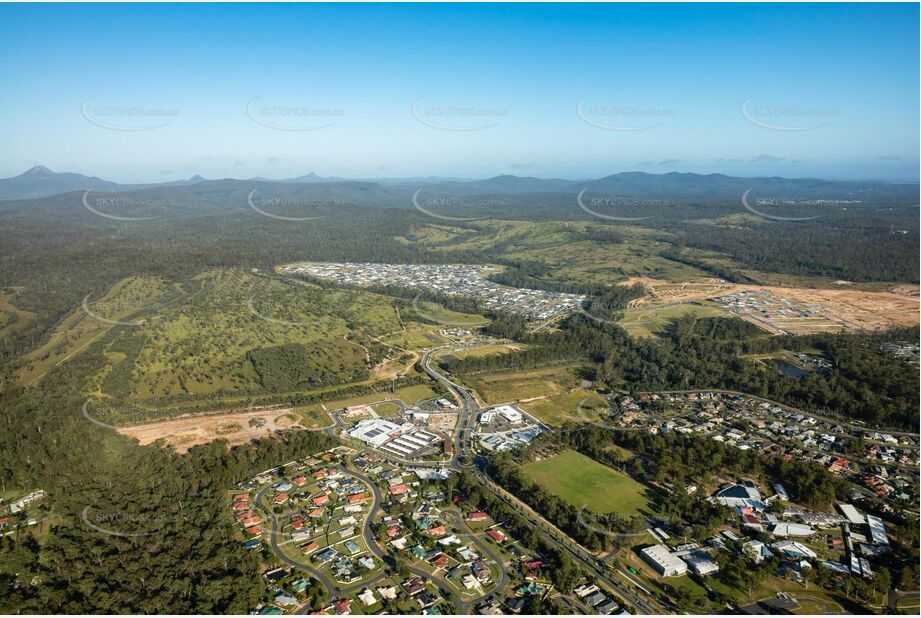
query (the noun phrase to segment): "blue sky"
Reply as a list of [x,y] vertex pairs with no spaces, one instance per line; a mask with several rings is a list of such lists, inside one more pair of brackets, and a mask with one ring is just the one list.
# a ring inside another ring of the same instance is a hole
[[324,176],[367,177],[430,175],[483,178],[503,173],[574,178],[596,177],[627,170],[717,172],[746,176],[771,175],[840,178],[917,179],[919,152],[918,5],[745,4],[657,5],[7,5],[0,6],[4,35],[0,40],[0,176],[15,175],[36,164],[123,181],[161,181],[199,174],[209,177],[288,177],[314,172]]

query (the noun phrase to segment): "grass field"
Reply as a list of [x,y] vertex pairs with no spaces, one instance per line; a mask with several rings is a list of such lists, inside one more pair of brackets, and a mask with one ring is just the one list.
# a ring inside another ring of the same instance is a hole
[[295,408],[295,412],[300,416],[301,420],[300,424],[306,428],[312,429],[326,427],[331,424],[332,420],[328,414],[320,410],[311,410],[305,407],[306,408]]
[[646,228],[619,226],[618,231],[624,238],[624,242],[614,243],[598,242],[586,239],[584,231],[605,227],[598,223],[566,222],[542,222],[481,220],[476,223],[479,233],[472,236],[468,229],[441,225],[424,226],[414,230],[414,240],[435,250],[455,251],[464,250],[493,250],[497,247],[506,247],[504,257],[512,260],[539,263],[549,268],[548,278],[575,282],[608,284],[634,276],[652,277],[681,281],[687,281],[707,276],[705,272],[693,267],[664,258],[660,254],[672,246],[665,241],[671,236],[667,233]]
[[543,488],[578,508],[584,507],[595,513],[617,513],[623,515],[632,515],[648,508],[648,503],[643,486],[620,472],[599,463],[575,451],[566,450],[547,459],[529,463],[523,467],[524,472]]
[[531,398],[563,394],[578,385],[579,380],[572,367],[553,367],[532,370],[471,375],[464,377],[464,381],[477,391],[484,400],[490,405]]
[[[394,393],[387,391],[358,396],[350,398],[326,402],[321,405],[316,403],[305,408],[309,410],[322,410],[325,405],[325,410],[335,410],[354,405],[367,404],[385,400],[398,399],[409,405],[414,404],[419,401],[436,397],[436,392],[425,383],[397,389]],[[383,407],[377,412],[385,413],[392,408]]]
[[501,354],[507,354],[514,351],[526,349],[528,346],[521,344],[514,344],[512,345],[486,345],[469,349],[445,350],[436,357],[440,360],[460,360],[468,358],[477,358]]
[[629,459],[634,456],[633,452],[620,446],[612,444],[604,448],[604,450],[615,454],[617,459],[621,461]]
[[659,306],[651,305],[643,305],[625,310],[623,318],[618,324],[634,337],[643,338],[657,336],[671,320],[689,313],[699,318],[723,316],[729,316],[730,314],[716,305],[704,304],[679,303]]
[[599,410],[607,408],[607,403],[599,394],[589,390],[578,389],[569,392],[522,404],[523,409],[548,425],[559,427],[567,422],[598,421],[601,417]]
[[473,328],[485,326],[491,321],[482,315],[462,313],[450,310],[436,303],[422,300],[419,300],[416,305],[419,310],[414,312],[419,317],[438,322],[440,327],[453,328]]
[[432,334],[434,331],[438,330],[438,326],[429,325],[416,322],[407,322],[404,328],[394,332],[390,332],[380,337],[380,341],[387,345],[393,346],[398,349],[413,350],[417,350],[423,348],[432,347],[437,341]]

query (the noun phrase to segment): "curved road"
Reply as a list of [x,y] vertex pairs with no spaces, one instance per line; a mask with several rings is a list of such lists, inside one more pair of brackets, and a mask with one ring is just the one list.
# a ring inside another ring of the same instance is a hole
[[[589,573],[643,613],[662,613],[655,601],[651,604],[610,571],[599,558],[570,538],[516,497],[495,484],[486,474],[482,466],[474,465],[475,451],[472,446],[472,425],[481,409],[475,398],[467,389],[449,379],[431,366],[432,354],[457,345],[434,347],[424,352],[420,361],[420,368],[432,378],[444,386],[461,405],[458,409],[458,421],[454,433],[455,452],[450,459],[435,461],[416,461],[404,459],[379,451],[373,452],[387,460],[414,467],[446,467],[458,472],[468,469],[481,481],[481,485],[533,523],[546,541],[563,549]],[[502,578],[494,591],[468,601],[462,600],[449,583],[442,578],[415,567],[409,567],[410,572],[427,580],[435,580],[446,595],[452,597],[458,614],[469,614],[471,605],[501,589],[508,579],[503,563],[488,545],[473,535],[474,540],[479,549],[499,566]],[[271,546],[279,559],[290,565],[304,570],[326,587],[331,595],[342,596],[387,577],[385,572],[357,584],[342,586],[314,567],[299,563],[283,555],[278,546],[275,515],[269,512],[272,524],[270,535]],[[372,507],[363,525],[363,535],[371,552],[387,566],[392,566],[393,560],[378,543],[371,529],[371,524],[383,500],[380,490],[373,481],[359,472],[339,466],[344,472],[354,476],[369,486],[373,499]],[[460,514],[455,513],[456,523],[463,524]],[[257,503],[268,486],[257,493]],[[465,466],[459,462],[462,457],[469,463]],[[445,513],[454,511],[446,508]]]
[[[625,583],[615,579],[610,571],[597,557],[561,531],[519,499],[493,483],[481,466],[474,465],[470,469],[482,482],[482,486],[535,524],[546,540],[562,548],[584,568],[625,600],[644,613],[653,614],[662,612],[642,598],[639,593],[632,592]],[[468,390],[449,379],[430,366],[432,353],[450,346],[443,346],[425,352],[420,363],[423,370],[431,377],[446,387],[462,404],[455,433],[456,441],[455,454],[451,468],[457,470],[462,469],[457,460],[463,455],[473,462],[474,452],[471,445],[471,420],[475,420],[480,408],[474,397]]]

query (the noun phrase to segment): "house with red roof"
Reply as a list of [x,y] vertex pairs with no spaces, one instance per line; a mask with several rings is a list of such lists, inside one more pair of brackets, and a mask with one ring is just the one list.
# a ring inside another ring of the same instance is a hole
[[277,505],[283,504],[288,501],[289,497],[287,493],[282,492],[275,495],[273,501]]
[[487,535],[498,543],[502,543],[506,540],[506,536],[500,531],[493,529],[486,531]]
[[539,574],[539,570],[543,567],[544,563],[538,560],[526,561],[521,563],[521,567],[524,573],[525,580],[530,581],[538,578]]
[[333,601],[333,607],[337,614],[341,615],[345,615],[350,614],[350,607],[352,601],[348,599],[342,599]]
[[425,533],[431,536],[436,536],[440,537],[446,534],[446,530],[444,525],[439,524],[428,529]]
[[360,504],[366,501],[366,497],[363,492],[354,494],[348,496],[347,500],[350,505]]
[[406,484],[402,483],[401,484],[397,484],[389,487],[389,491],[391,495],[399,495],[407,493],[411,490],[409,488]]
[[319,544],[315,541],[311,541],[301,547],[301,550],[304,555],[307,555],[315,551],[319,548]]
[[317,496],[312,499],[313,504],[317,506],[322,506],[328,504],[330,500],[328,495],[322,494]]
[[444,569],[448,562],[448,558],[446,554],[441,553],[436,556],[430,560],[430,563],[437,568]]
[[486,512],[478,511],[476,512],[472,512],[467,515],[467,520],[473,522],[483,521],[489,518]]

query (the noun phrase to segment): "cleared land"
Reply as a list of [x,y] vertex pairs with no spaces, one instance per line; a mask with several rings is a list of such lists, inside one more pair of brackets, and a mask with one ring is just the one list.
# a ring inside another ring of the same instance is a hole
[[439,395],[429,386],[424,383],[397,389],[393,392],[386,391],[357,396],[349,398],[314,404],[307,406],[307,410],[335,410],[355,405],[368,404],[390,400],[399,400],[408,405],[412,405],[422,400],[434,398]]
[[795,317],[768,310],[766,314],[754,314],[750,312],[738,312],[739,316],[772,333],[804,334],[842,330],[852,331],[915,325],[919,322],[919,298],[915,286],[897,286],[888,291],[871,291],[849,287],[838,289],[828,289],[734,284],[712,278],[698,281],[679,283],[649,278],[632,278],[625,283],[641,283],[646,287],[647,295],[632,302],[624,318],[633,310],[649,309],[693,302],[713,306],[710,300],[730,294],[745,292],[763,293],[780,303],[785,300],[808,308],[809,317]]
[[598,411],[608,407],[607,402],[595,392],[590,390],[579,389],[566,393],[522,403],[521,407],[539,420],[549,425],[558,427],[568,422],[598,421],[601,417]]
[[416,304],[419,310],[414,312],[423,318],[437,322],[441,327],[454,328],[474,328],[484,326],[489,324],[490,320],[481,315],[475,314],[468,314],[450,310],[436,303],[422,300],[418,300]]
[[306,426],[302,415],[297,413],[291,408],[274,408],[266,410],[190,416],[119,428],[118,432],[138,441],[140,445],[147,445],[162,439],[164,445],[174,447],[179,452],[185,452],[196,445],[203,444],[219,439],[225,439],[232,445],[244,444],[254,439],[271,436],[275,431]]
[[562,394],[576,387],[579,381],[571,367],[552,367],[525,371],[479,374],[464,376],[464,381],[478,392],[481,397],[490,405],[540,397],[547,397]]
[[622,473],[597,462],[575,451],[565,450],[551,457],[525,465],[523,469],[526,474],[543,488],[578,508],[584,507],[595,513],[617,513],[623,515],[634,515],[647,508],[648,504],[643,486]]
[[632,335],[639,338],[653,337],[660,333],[671,320],[689,314],[699,318],[729,316],[729,312],[716,305],[680,302],[663,305],[644,304],[640,305],[635,305],[625,310],[623,319],[619,321],[619,325]]
[[496,345],[485,345],[473,348],[465,349],[461,347],[451,350],[446,350],[437,355],[438,360],[460,360],[468,358],[477,358],[500,354],[506,354],[525,349],[529,346],[522,344],[498,344]]
[[659,255],[672,246],[665,240],[670,237],[669,233],[640,227],[618,226],[618,233],[624,238],[623,242],[606,243],[593,241],[586,237],[586,231],[599,229],[600,225],[578,222],[542,222],[481,220],[476,222],[479,234],[471,235],[469,229],[444,225],[431,225],[413,229],[413,241],[436,250],[454,251],[471,250],[489,251],[502,246],[504,257],[518,261],[540,263],[548,268],[548,279],[606,284],[629,277],[649,277],[681,281],[695,280],[707,276],[705,271],[666,258]]

